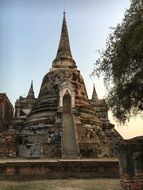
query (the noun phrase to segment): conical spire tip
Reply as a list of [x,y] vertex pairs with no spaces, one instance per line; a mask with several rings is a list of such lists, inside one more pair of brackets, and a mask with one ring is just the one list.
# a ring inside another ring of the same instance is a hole
[[33,80],[31,80],[31,85],[28,93],[27,98],[34,99],[35,98],[34,94],[33,85]]
[[94,101],[98,100],[98,98],[95,87],[95,83],[93,83],[93,87],[92,100]]
[[65,16],[66,12],[66,9],[64,5],[63,15]]

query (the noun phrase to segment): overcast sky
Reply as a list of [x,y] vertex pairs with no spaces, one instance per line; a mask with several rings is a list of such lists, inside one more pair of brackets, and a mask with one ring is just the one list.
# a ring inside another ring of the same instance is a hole
[[[72,53],[73,57],[77,64],[78,68],[84,78],[89,98],[91,98],[93,83],[95,83],[96,88],[99,98],[104,98],[106,91],[103,84],[102,79],[89,78],[94,66],[94,63],[98,57],[96,50],[105,48],[107,36],[112,31],[111,27],[114,27],[122,21],[126,9],[129,8],[130,0],[53,0],[0,0],[0,80],[0,92],[6,92],[13,105],[20,95],[26,96],[32,79],[34,82],[34,87],[36,98],[38,95],[42,80],[44,76],[50,69],[58,47],[64,10],[66,10],[66,16]],[[132,137],[138,135],[143,135],[143,121],[139,118],[135,121],[133,120],[128,127],[118,127],[118,131],[126,138]]]

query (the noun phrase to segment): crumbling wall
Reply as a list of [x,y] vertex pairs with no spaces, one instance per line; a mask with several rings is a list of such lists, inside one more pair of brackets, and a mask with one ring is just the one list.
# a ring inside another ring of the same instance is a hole
[[15,157],[16,155],[16,145],[15,140],[16,142],[16,137],[15,133],[12,133],[5,129],[1,128],[0,129],[0,157]]
[[10,101],[5,93],[0,93],[0,124],[4,126],[2,127],[8,127],[8,126],[10,122],[13,117],[14,110],[12,105]]
[[117,157],[117,145],[115,141],[113,139],[110,143],[110,141],[103,131],[102,127],[101,126],[91,125],[82,125],[84,126],[79,126],[77,127],[79,143],[80,153],[81,157],[86,158],[100,158]]
[[120,171],[121,183],[122,187],[126,190],[142,190],[143,188],[143,137],[138,137],[128,140],[125,141],[124,144],[120,145],[119,150],[119,155]]
[[80,156],[84,158],[100,158],[107,157],[105,158],[112,157],[117,157],[118,153],[118,144],[121,143],[122,143],[123,139],[116,131],[114,128],[114,125],[108,124],[104,124],[98,119],[96,115],[86,111],[84,113],[82,109],[79,116],[76,112],[75,115],[76,116],[75,118],[78,136],[80,152]]
[[27,128],[23,130],[22,131],[18,136],[17,138],[18,150],[18,156],[25,157],[37,158],[50,157],[50,158],[55,157],[60,157],[61,149],[61,133],[58,129],[51,131],[53,130],[46,128],[43,127],[35,129],[33,128]]

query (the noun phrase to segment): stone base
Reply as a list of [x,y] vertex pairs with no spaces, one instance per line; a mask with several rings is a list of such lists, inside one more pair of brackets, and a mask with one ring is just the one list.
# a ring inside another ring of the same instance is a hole
[[87,160],[49,160],[51,161],[45,160],[31,160],[29,161],[15,161],[11,162],[5,161],[2,163],[0,163],[0,179],[25,179],[23,178],[30,179],[45,179],[51,179],[74,178],[119,178],[119,165],[118,161],[107,161]]
[[143,190],[143,177],[142,179],[130,180],[122,180],[121,178],[121,186],[122,186],[124,190]]

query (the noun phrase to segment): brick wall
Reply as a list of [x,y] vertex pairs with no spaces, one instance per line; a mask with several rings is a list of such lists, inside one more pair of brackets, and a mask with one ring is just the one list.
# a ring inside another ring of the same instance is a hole
[[121,183],[122,187],[126,190],[143,190],[143,137],[138,137],[128,140],[125,141],[124,144],[121,145],[119,149],[119,155],[120,171]]
[[16,134],[14,133],[9,132],[7,129],[1,128],[0,129],[0,157],[15,157],[16,155]]
[[3,163],[0,164],[0,179],[5,179],[12,178],[10,179],[29,178],[33,178],[32,179],[36,178],[40,179],[41,178],[89,178],[97,178],[95,177],[102,178],[119,178],[119,166],[117,161],[100,161],[72,160],[65,160],[39,161],[31,160],[33,161],[17,162],[12,162],[14,163],[9,162]]
[[12,105],[7,96],[5,93],[0,93],[0,122],[5,122],[3,123],[7,125],[12,117],[13,117],[14,110]]

